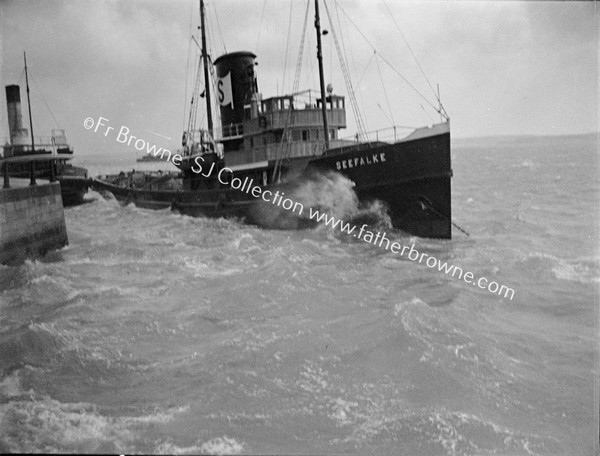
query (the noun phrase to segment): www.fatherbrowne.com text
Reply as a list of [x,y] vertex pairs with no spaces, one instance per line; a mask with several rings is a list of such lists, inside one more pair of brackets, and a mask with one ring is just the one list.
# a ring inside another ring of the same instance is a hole
[[[401,244],[397,241],[391,241],[384,232],[374,233],[366,229],[368,225],[364,224],[359,229],[355,226],[315,209],[310,207],[308,213],[309,219],[321,223],[332,228],[337,228],[343,233],[390,251],[403,257],[406,255],[408,259],[425,265],[477,287],[511,300],[515,297],[514,289],[499,284],[484,277],[476,278],[474,274],[459,267],[443,262],[435,257],[419,251],[415,248],[414,243],[409,246]],[[289,198],[284,198],[286,192],[272,191],[253,184],[253,179],[247,177],[242,181],[239,177],[227,178],[234,174],[230,168],[224,167],[219,170],[217,177],[219,182],[232,188],[251,195],[265,202],[292,212],[300,216],[306,215],[304,205]],[[115,140],[128,146],[132,145],[138,151],[146,150],[149,155],[160,156],[178,166],[182,163],[183,157],[179,154],[173,154],[168,150],[157,146],[131,134],[129,128],[121,125],[117,133],[114,127],[108,126],[108,119],[100,116],[96,122],[93,118],[89,117],[84,120],[84,127],[90,131],[93,127],[95,134],[100,128],[106,138],[111,132],[117,135]],[[202,165],[203,157],[199,156],[194,159],[192,171],[205,177],[211,177],[215,167],[214,161],[209,170],[204,173]]]
[[[363,241],[383,248],[401,256],[407,256],[409,260],[424,264],[431,269],[435,269],[479,288],[512,300],[515,293],[514,289],[499,284],[484,277],[476,278],[474,273],[466,271],[459,267],[442,261],[431,255],[417,250],[414,245],[402,245],[397,241],[391,241],[384,232],[374,233],[366,229],[368,225],[364,224],[360,229],[356,226],[313,208],[309,206],[308,213],[309,219],[316,221],[332,228],[338,228],[342,233],[353,236]],[[225,167],[218,172],[217,177],[220,182],[240,191],[261,199],[266,202],[293,212],[299,216],[306,215],[304,205],[289,198],[284,198],[285,193],[277,191],[273,192],[254,184],[253,179],[246,177],[243,181],[237,177],[227,180],[227,175],[234,172],[230,169]],[[196,166],[193,170],[205,177],[211,176],[214,169],[214,162],[206,173],[202,173],[202,167],[198,161]]]
[[465,271],[460,267],[443,262],[432,255],[419,251],[415,248],[414,243],[409,246],[400,244],[398,241],[391,241],[387,236],[385,232],[378,232],[375,235],[372,231],[366,230],[367,225],[365,223],[357,232],[357,226],[351,225],[347,223],[326,214],[310,208],[309,213],[310,219],[323,223],[334,228],[338,227],[341,232],[355,237],[363,241],[383,248],[401,256],[407,256],[409,260],[424,264],[428,267],[439,271],[477,287],[511,300],[513,299],[515,293],[514,289],[501,285],[494,281],[490,281],[484,277],[476,278],[473,272]]

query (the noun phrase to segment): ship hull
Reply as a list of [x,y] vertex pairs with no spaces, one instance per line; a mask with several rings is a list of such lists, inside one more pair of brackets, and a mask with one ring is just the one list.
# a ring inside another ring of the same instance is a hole
[[385,203],[393,226],[420,237],[437,238],[451,238],[451,179],[452,175],[450,149],[450,132],[445,132],[408,141],[382,145],[366,149],[327,155],[311,162],[311,166],[316,168],[336,170],[354,182],[357,195],[360,201],[381,201]]
[[60,182],[62,199],[64,207],[74,206],[82,204],[85,202],[85,194],[88,192],[89,182],[86,177],[76,176],[63,176],[56,179]]
[[[75,166],[62,164],[58,166],[55,178],[60,184],[62,201],[64,207],[78,205],[85,202],[85,194],[87,193],[90,182],[87,177],[87,171],[83,168]],[[30,162],[13,162],[9,164],[9,169],[8,173],[9,177],[22,178],[30,178],[31,174],[30,167]],[[48,181],[51,179],[50,160],[40,161],[35,160],[35,178],[44,181]]]
[[[290,167],[303,168],[303,177],[315,172],[338,172],[355,183],[354,189],[360,202],[382,201],[387,208],[393,227],[420,237],[450,239],[451,235],[451,193],[450,138],[449,131],[445,131],[391,144],[384,143],[360,145],[330,150],[325,154],[308,160],[290,161]],[[124,203],[133,203],[138,207],[150,209],[173,209],[190,216],[233,217],[244,217],[251,223],[259,223],[252,208],[262,202],[249,192],[228,188],[193,190],[153,190],[117,185],[105,179],[95,179],[92,186],[96,190],[103,193],[111,193],[118,200]],[[260,186],[262,190],[281,190],[294,185],[293,181],[287,184]],[[235,174],[242,179],[243,175]]]

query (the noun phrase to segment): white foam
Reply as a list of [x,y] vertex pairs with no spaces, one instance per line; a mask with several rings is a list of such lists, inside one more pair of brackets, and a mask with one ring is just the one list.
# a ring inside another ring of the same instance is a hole
[[352,409],[359,406],[357,402],[347,401],[339,397],[333,401],[333,408],[334,410],[330,417],[337,421],[341,425],[348,425],[352,423],[353,412]]
[[551,263],[551,270],[554,277],[560,280],[564,280],[582,283],[596,283],[600,282],[600,264],[597,258],[587,257],[582,257],[574,259],[563,259],[549,254],[537,252],[531,255],[527,258],[538,258],[546,260]]
[[4,378],[0,384],[0,397],[13,397],[18,396],[21,392],[20,379],[19,381],[18,371],[14,371],[12,374]]
[[99,452],[103,453],[126,452],[135,452],[139,444],[139,432],[157,425],[171,421],[175,415],[186,411],[188,407],[180,407],[159,411],[152,414],[133,417],[115,417],[105,416],[100,413],[97,406],[89,403],[63,403],[47,397],[30,401],[17,401],[0,405],[0,416],[4,425],[0,433],[0,438],[8,452],[55,452],[82,453]]
[[222,437],[218,437],[211,440],[202,444],[200,448],[200,452],[209,454],[214,455],[232,455],[241,454],[244,449],[243,445],[232,438],[225,436]]

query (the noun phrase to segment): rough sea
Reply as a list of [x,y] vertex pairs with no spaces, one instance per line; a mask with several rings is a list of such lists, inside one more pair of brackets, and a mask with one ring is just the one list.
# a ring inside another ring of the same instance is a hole
[[[245,225],[237,220],[197,218],[121,205],[90,191],[93,202],[65,210],[70,245],[42,259],[11,267],[0,265],[0,452],[11,452],[444,455],[592,455],[598,438],[598,398],[595,393],[599,276],[599,186],[596,136],[497,138],[453,141],[453,220],[470,233],[470,238],[455,229],[452,240],[427,240],[409,236],[381,224],[388,237],[515,290],[512,301],[381,248],[322,226],[308,230],[277,230]],[[81,157],[92,173],[124,169],[100,157],[93,167]]]

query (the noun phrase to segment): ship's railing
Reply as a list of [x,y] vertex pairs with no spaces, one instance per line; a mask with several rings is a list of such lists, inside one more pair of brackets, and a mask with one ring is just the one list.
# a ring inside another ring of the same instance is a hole
[[374,130],[366,133],[366,138],[364,135],[360,136],[357,134],[341,138],[345,140],[357,142],[396,142],[419,137],[431,135],[433,133],[441,133],[449,129],[448,122],[443,122],[441,123],[435,124],[423,127],[399,126],[394,126],[382,129]]
[[[51,136],[34,136],[34,140],[35,146],[46,147],[50,147],[54,146],[62,148],[69,148],[69,146],[65,135],[65,131],[61,129],[51,129]],[[16,141],[15,146],[27,145],[31,143],[31,138],[28,134],[24,136],[18,135],[15,140]],[[6,145],[11,144],[10,137],[1,137],[0,141]]]
[[[187,157],[207,153],[212,153],[214,152],[221,156],[222,152],[214,140],[212,135],[206,130],[202,129],[197,129],[195,130],[189,130],[184,132],[182,140],[183,145],[180,151],[183,157]],[[161,159],[163,158],[161,153]]]
[[341,138],[348,141],[363,142],[396,142],[410,135],[418,127],[400,126],[393,126],[385,128],[366,132],[366,136],[357,134]]
[[[58,153],[63,153],[72,154],[73,150],[67,142],[65,136],[58,137],[50,136],[52,137],[45,136],[47,137],[34,137],[34,146],[36,151],[40,150],[41,154],[43,149],[53,151],[56,149]],[[12,148],[20,152],[32,152],[31,144],[29,136],[28,138],[19,138],[18,143],[12,144],[8,138],[1,138],[0,141],[4,144],[3,148],[8,149]]]
[[[295,127],[301,127],[322,126],[322,110],[314,108],[309,108],[305,109],[299,109],[291,111],[277,111],[266,113],[267,125],[268,128],[283,128],[287,125]],[[346,126],[345,111],[341,109],[327,109],[327,119],[330,127],[343,128]]]
[[26,172],[29,172],[30,181],[30,185],[36,185],[37,172],[36,171],[36,163],[40,163],[40,166],[49,164],[50,176],[50,182],[56,182],[56,171],[54,166],[54,162],[64,161],[64,158],[51,155],[42,155],[33,153],[35,154],[29,154],[5,157],[0,157],[0,167],[3,177],[3,188],[10,188],[10,181],[9,174],[11,165],[19,165],[28,164]]
[[[296,141],[285,145],[273,144],[258,146],[248,150],[233,151],[225,153],[225,161],[227,166],[232,166],[264,161],[300,157],[307,157],[321,155],[324,151],[325,145],[323,140],[315,141]],[[341,140],[334,140],[330,141],[330,148],[346,146],[353,143],[352,142]]]
[[237,124],[231,124],[223,126],[220,133],[219,137],[226,138],[230,138],[241,137],[244,133],[244,126],[241,122]]
[[[258,117],[250,120],[246,123],[247,129],[246,134],[259,133],[265,130],[282,129],[287,127],[298,128],[322,127],[322,110],[314,108],[305,108],[307,109],[283,110],[273,111],[262,114]],[[329,127],[337,129],[346,127],[346,117],[344,109],[327,109],[327,118]]]
[[41,144],[35,143],[35,147],[33,148],[29,145],[5,145],[1,147],[4,149],[4,157],[12,157],[33,155],[42,157],[47,156],[57,157],[65,159],[72,159],[71,155],[73,154],[73,149],[68,146],[57,146],[50,144]]
[[299,157],[317,155],[322,153],[323,141],[308,141],[306,142],[295,142],[288,145],[272,144],[258,146],[248,150],[243,150],[228,152],[225,153],[225,160],[227,165],[230,166],[277,159],[287,152],[286,147],[290,147],[289,156]]
[[[226,125],[216,130],[216,136],[225,139],[241,138],[245,134],[259,133],[265,130],[282,129],[286,127],[302,128],[303,127],[322,127],[322,110],[315,108],[307,108],[306,109],[284,110],[272,111],[260,114],[259,116],[243,123]],[[327,109],[327,118],[329,126],[337,129],[346,127],[346,114],[344,109]]]

